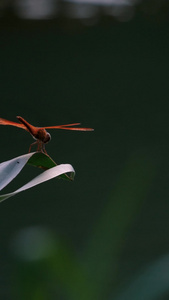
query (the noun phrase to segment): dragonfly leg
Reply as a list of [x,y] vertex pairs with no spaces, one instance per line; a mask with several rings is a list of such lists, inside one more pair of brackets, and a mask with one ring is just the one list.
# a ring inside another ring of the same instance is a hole
[[31,148],[33,145],[38,143],[38,141],[37,141],[33,143],[32,143],[29,148],[29,152],[27,153],[30,153],[31,149]]
[[44,152],[46,155],[47,153],[47,152],[45,148],[45,144],[41,141],[38,140],[36,141],[30,145],[29,150],[29,154],[31,150],[31,148],[32,146],[36,144],[37,144],[37,151]]
[[45,148],[45,144],[43,144],[42,150],[44,153],[48,155],[46,149]]
[[37,151],[43,152],[43,142],[38,140],[38,142],[37,140],[38,146]]

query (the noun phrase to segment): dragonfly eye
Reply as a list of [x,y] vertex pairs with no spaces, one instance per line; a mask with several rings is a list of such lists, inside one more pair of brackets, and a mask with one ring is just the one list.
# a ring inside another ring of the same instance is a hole
[[48,143],[51,139],[51,135],[47,132],[46,136],[43,142],[46,143]]

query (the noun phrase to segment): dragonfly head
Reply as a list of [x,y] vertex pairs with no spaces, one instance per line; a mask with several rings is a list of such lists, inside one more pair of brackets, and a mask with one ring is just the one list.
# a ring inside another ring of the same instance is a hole
[[45,137],[43,141],[44,144],[45,142],[45,144],[49,142],[51,139],[51,135],[47,132]]

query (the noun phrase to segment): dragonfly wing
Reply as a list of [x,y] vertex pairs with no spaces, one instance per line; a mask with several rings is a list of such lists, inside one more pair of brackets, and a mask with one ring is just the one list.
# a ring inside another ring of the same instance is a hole
[[91,128],[86,128],[78,127],[80,128],[68,127],[62,127],[58,129],[70,130],[79,131],[92,131],[95,129]]
[[61,125],[56,126],[52,126],[44,127],[46,129],[62,129],[67,130],[82,131],[92,131],[95,129],[90,128],[74,127],[70,127],[72,126],[76,126],[81,124],[79,123],[75,123],[71,124]]
[[[69,124],[54,126],[40,127],[38,128],[45,129],[62,129],[66,130],[83,131],[91,131],[95,130],[91,128],[75,127],[70,127],[73,126],[77,126],[81,124],[79,123],[71,123],[73,124]],[[18,123],[1,118],[0,119],[0,125],[9,125],[21,128],[32,133],[32,131],[31,131],[22,123]],[[22,120],[26,121],[23,118],[19,117],[17,118],[22,122]],[[28,125],[30,125],[32,129],[36,129],[37,128],[33,126],[28,123]]]
[[9,125],[21,128],[27,130],[26,126],[23,124],[18,123],[11,121],[1,118],[0,119],[0,125]]
[[42,128],[49,129],[61,129],[59,128],[64,127],[77,126],[81,124],[79,123],[74,123],[72,124],[61,125],[55,126],[50,126],[44,127]]

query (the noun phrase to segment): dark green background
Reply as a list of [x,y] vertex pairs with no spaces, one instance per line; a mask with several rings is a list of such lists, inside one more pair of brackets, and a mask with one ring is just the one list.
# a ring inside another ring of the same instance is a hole
[[[137,17],[130,22],[117,24],[109,23],[84,28],[72,27],[64,29],[57,25],[49,23],[46,27],[39,24],[19,26],[4,26],[0,28],[0,84],[1,102],[0,117],[15,121],[15,116],[20,115],[34,125],[55,125],[78,122],[87,127],[93,127],[96,131],[88,133],[51,130],[52,140],[46,148],[50,156],[58,163],[71,163],[76,171],[75,181],[71,183],[55,179],[8,200],[2,203],[0,209],[0,263],[1,267],[0,278],[0,299],[23,299],[23,295],[17,292],[21,288],[19,267],[22,262],[15,256],[11,241],[20,230],[33,226],[41,226],[46,228],[73,248],[78,257],[82,254],[95,227],[106,206],[115,200],[112,196],[117,187],[122,191],[124,187],[120,180],[127,162],[132,156],[143,157],[143,174],[147,173],[146,168],[151,169],[153,176],[148,180],[146,195],[140,199],[122,239],[122,245],[115,279],[108,278],[106,288],[99,299],[116,299],[111,296],[128,284],[141,269],[169,252],[169,164],[168,159],[169,145],[169,27],[168,22],[156,23]],[[16,128],[2,126],[0,130],[1,142],[1,162],[26,153],[32,140],[28,133]],[[16,181],[3,191],[12,191],[37,174],[38,170],[28,167]],[[54,284],[48,287],[49,291],[54,290],[58,298],[51,295],[44,299],[73,299],[67,294],[63,294],[64,287],[58,283],[55,291]],[[133,178],[133,183],[137,182],[141,196],[144,177],[138,182]],[[24,266],[24,272],[29,273],[30,264]],[[116,224],[118,228],[123,220],[123,215]],[[135,173],[139,178],[140,170],[136,168]],[[126,204],[130,200],[126,195]],[[28,285],[30,281],[31,275],[27,280]],[[161,295],[159,299],[166,299]]]

